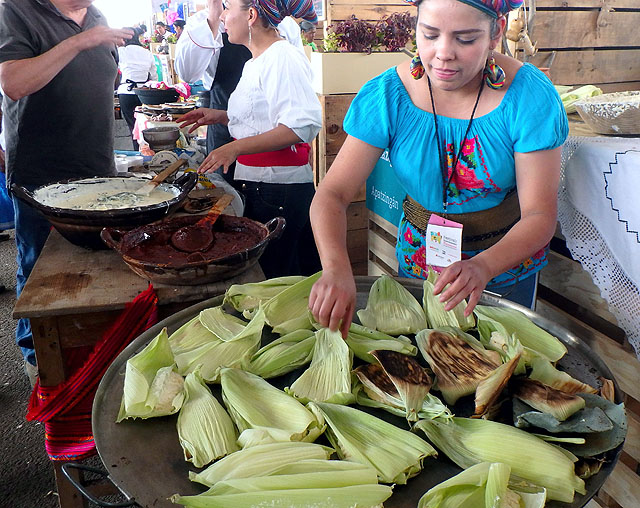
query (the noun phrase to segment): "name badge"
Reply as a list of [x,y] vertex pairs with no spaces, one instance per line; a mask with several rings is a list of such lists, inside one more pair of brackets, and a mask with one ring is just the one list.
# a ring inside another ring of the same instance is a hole
[[438,272],[453,263],[461,260],[461,250],[463,225],[454,221],[446,219],[435,214],[431,214],[427,228],[425,241],[426,249],[426,263],[430,265]]

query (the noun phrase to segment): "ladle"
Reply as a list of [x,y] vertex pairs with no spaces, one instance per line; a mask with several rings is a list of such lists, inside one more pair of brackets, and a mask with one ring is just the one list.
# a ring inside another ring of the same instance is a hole
[[149,181],[144,183],[140,188],[135,191],[135,194],[146,196],[150,195],[153,190],[162,182],[188,162],[186,159],[180,159],[177,161],[172,163],[163,170],[156,175],[153,179]]
[[229,194],[224,194],[209,211],[204,217],[194,224],[182,227],[173,233],[170,239],[171,244],[177,249],[184,252],[193,252],[206,251],[214,241],[213,226],[221,213],[233,200],[233,196]]

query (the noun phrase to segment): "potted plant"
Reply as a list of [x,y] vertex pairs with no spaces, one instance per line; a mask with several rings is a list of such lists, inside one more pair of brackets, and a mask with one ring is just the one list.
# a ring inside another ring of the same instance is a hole
[[329,26],[324,42],[324,53],[311,53],[311,64],[314,71],[314,90],[320,94],[355,93],[369,80],[384,71],[410,58],[404,49],[413,38],[415,18],[408,12],[392,14],[375,23],[360,20],[353,16],[349,19]]

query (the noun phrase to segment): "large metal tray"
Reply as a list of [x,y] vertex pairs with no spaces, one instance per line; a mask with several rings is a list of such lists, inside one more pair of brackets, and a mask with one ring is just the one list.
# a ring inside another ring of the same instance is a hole
[[[139,420],[127,420],[119,424],[115,423],[121,401],[126,360],[145,347],[166,326],[171,333],[206,308],[222,304],[222,295],[195,305],[168,318],[149,329],[128,346],[112,364],[100,383],[93,405],[92,422],[97,450],[112,481],[128,496],[144,507],[176,507],[167,499],[174,494],[189,495],[203,492],[205,487],[188,481],[188,471],[197,469],[184,460],[176,429],[177,416]],[[598,375],[613,380],[611,372],[598,356],[583,342],[564,328],[517,304],[485,294],[480,303],[518,309],[529,316],[534,322],[557,337],[567,346],[568,352],[559,363],[562,369],[577,378],[594,386],[599,386]],[[388,508],[414,508],[423,493],[433,486],[458,473],[460,469],[441,453],[439,458],[425,460],[423,472],[403,486],[395,486],[393,495],[384,505]],[[548,507],[581,508],[593,497],[614,468],[623,445],[607,453],[607,460],[599,473],[586,481],[587,495],[576,495],[573,503],[548,502]],[[356,277],[358,309],[365,307],[371,285],[376,277]],[[422,295],[422,281],[410,279],[397,279],[421,301]],[[383,411],[369,410],[373,414],[407,429],[406,422]],[[297,375],[271,380],[278,387],[288,386]],[[265,332],[264,342],[270,340],[270,332]],[[213,393],[219,396],[219,388],[214,386]]]

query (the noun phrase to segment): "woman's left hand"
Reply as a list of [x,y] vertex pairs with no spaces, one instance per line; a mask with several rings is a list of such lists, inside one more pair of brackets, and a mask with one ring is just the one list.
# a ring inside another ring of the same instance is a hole
[[232,141],[210,152],[198,169],[198,173],[205,173],[214,171],[223,166],[223,171],[225,174],[228,172],[230,165],[234,163],[239,155],[240,155],[236,149],[236,142]]
[[476,257],[456,262],[445,268],[439,276],[434,285],[434,295],[440,294],[440,301],[445,302],[445,310],[449,311],[461,302],[465,298],[470,297],[464,315],[469,317],[479,300],[485,287],[492,277],[489,269],[483,261]]

